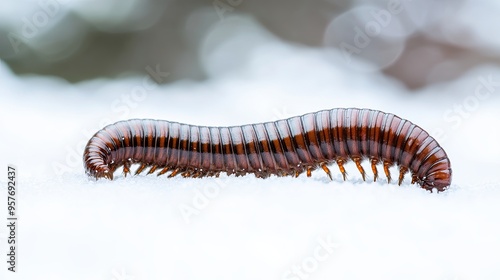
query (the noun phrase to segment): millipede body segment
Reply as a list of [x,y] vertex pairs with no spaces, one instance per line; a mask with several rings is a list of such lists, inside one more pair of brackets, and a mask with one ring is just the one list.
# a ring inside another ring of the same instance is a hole
[[86,172],[90,177],[112,179],[116,169],[122,166],[126,176],[130,171],[131,164],[141,164],[135,173],[140,173],[149,167],[148,175],[158,170],[158,176],[169,172],[169,178],[179,174],[185,177],[194,177],[217,176],[222,172],[239,176],[252,172],[256,177],[265,178],[271,175],[285,176],[289,175],[296,176],[304,172],[311,177],[311,171],[319,167],[323,169],[331,179],[331,173],[327,165],[335,162],[346,180],[345,163],[352,160],[365,180],[365,171],[361,163],[365,159],[369,161],[375,182],[379,176],[377,165],[381,163],[389,183],[391,180],[390,167],[396,163],[399,167],[398,183],[401,184],[407,171],[411,173],[412,183],[417,183],[424,189],[443,191],[450,185],[452,172],[449,159],[436,140],[420,127],[393,114],[368,109],[340,108],[311,113],[278,121],[227,127],[214,127],[198,126],[160,120],[138,119],[117,122],[98,131],[89,141],[85,149],[83,157]]

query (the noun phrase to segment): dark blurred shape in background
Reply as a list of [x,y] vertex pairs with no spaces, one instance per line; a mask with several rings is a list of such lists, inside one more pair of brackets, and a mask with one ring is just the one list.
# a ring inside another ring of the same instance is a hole
[[[0,5],[0,56],[18,75],[29,74],[57,76],[72,82],[105,77],[114,78],[129,75],[143,75],[146,66],[155,65],[170,72],[167,82],[183,79],[202,79],[206,77],[202,62],[201,46],[214,38],[208,38],[207,34],[230,18],[242,16],[253,19],[277,37],[292,44],[336,50],[363,73],[379,71],[394,77],[412,89],[423,87],[429,84],[453,79],[472,68],[485,63],[499,64],[500,58],[500,37],[495,35],[500,22],[500,4],[494,1],[448,0],[361,0],[355,1],[327,0],[323,1],[281,0],[274,1],[250,0],[183,1],[177,0],[110,0],[106,1],[88,0],[41,0],[37,1],[3,1]],[[360,60],[361,64],[350,60]]]

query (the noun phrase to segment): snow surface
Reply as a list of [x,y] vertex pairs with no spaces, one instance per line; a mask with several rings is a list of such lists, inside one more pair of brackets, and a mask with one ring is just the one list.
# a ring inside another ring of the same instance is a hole
[[[472,70],[456,81],[430,86],[417,92],[409,92],[398,82],[377,73],[360,73],[344,65],[340,54],[286,44],[261,30],[250,29],[218,45],[207,43],[200,49],[209,79],[203,82],[185,81],[159,86],[152,85],[146,76],[111,80],[101,79],[72,85],[54,78],[14,76],[4,64],[0,64],[0,127],[2,134],[0,149],[0,166],[15,165],[18,170],[18,273],[7,272],[5,261],[0,268],[1,279],[215,279],[500,279],[500,186],[497,173],[500,166],[499,100],[500,68],[486,65]],[[84,146],[91,135],[106,124],[129,118],[156,118],[201,125],[233,125],[274,120],[335,107],[371,108],[394,113],[423,127],[437,138],[452,160],[453,184],[445,193],[431,193],[408,183],[409,179],[400,187],[392,183],[363,181],[352,163],[348,164],[349,180],[344,183],[335,165],[333,182],[322,171],[313,172],[313,177],[257,179],[253,176],[192,179],[140,176],[124,178],[117,173],[114,181],[92,181],[85,176],[81,158]],[[5,260],[7,229],[0,226],[0,252]],[[6,196],[6,171],[0,175],[2,197]],[[494,81],[490,88],[484,87],[477,93],[482,79]],[[6,213],[6,199],[1,199],[1,212]]]

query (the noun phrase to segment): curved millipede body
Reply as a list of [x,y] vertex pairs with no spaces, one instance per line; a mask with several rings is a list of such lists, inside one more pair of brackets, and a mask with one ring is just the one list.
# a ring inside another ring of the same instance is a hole
[[131,164],[140,163],[137,174],[150,167],[148,175],[159,169],[158,176],[171,171],[169,178],[179,174],[186,177],[218,176],[221,171],[238,176],[253,173],[258,177],[265,178],[273,174],[280,176],[292,175],[297,176],[305,171],[309,177],[312,170],[320,167],[331,177],[327,164],[335,162],[346,180],[345,163],[352,160],[365,180],[365,172],[361,162],[365,159],[369,161],[374,175],[374,182],[378,177],[377,164],[382,164],[389,183],[391,179],[389,167],[395,164],[399,166],[398,184],[402,183],[405,173],[411,172],[412,183],[417,183],[424,189],[443,191],[450,185],[452,172],[449,159],[436,140],[420,127],[393,114],[367,109],[337,108],[271,122],[228,127],[211,127],[190,125],[174,122],[158,120],[128,120],[109,125],[96,133],[88,142],[83,156],[86,173],[91,177],[113,179],[114,170],[122,166],[125,175],[130,172]]

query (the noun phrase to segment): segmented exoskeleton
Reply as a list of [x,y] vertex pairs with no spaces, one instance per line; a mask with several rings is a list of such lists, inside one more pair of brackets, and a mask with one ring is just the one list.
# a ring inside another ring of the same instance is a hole
[[425,189],[443,191],[450,185],[452,172],[449,159],[436,140],[420,127],[393,114],[367,109],[340,108],[311,113],[279,121],[227,127],[214,127],[198,126],[159,120],[128,120],[109,125],[96,133],[88,142],[83,156],[86,173],[91,177],[113,179],[113,172],[121,165],[126,176],[132,164],[139,162],[140,166],[135,173],[140,173],[150,165],[149,175],[159,169],[158,176],[171,171],[169,178],[179,174],[185,177],[217,176],[222,172],[238,176],[253,172],[256,177],[265,178],[272,174],[280,176],[292,175],[297,176],[305,171],[311,177],[311,171],[320,167],[332,178],[327,165],[336,162],[345,181],[347,175],[343,165],[351,159],[365,180],[365,171],[361,164],[362,160],[366,159],[370,162],[375,181],[378,177],[377,164],[381,163],[389,183],[392,179],[388,168],[395,164],[399,166],[398,184],[402,183],[405,174],[410,170],[412,181]]

